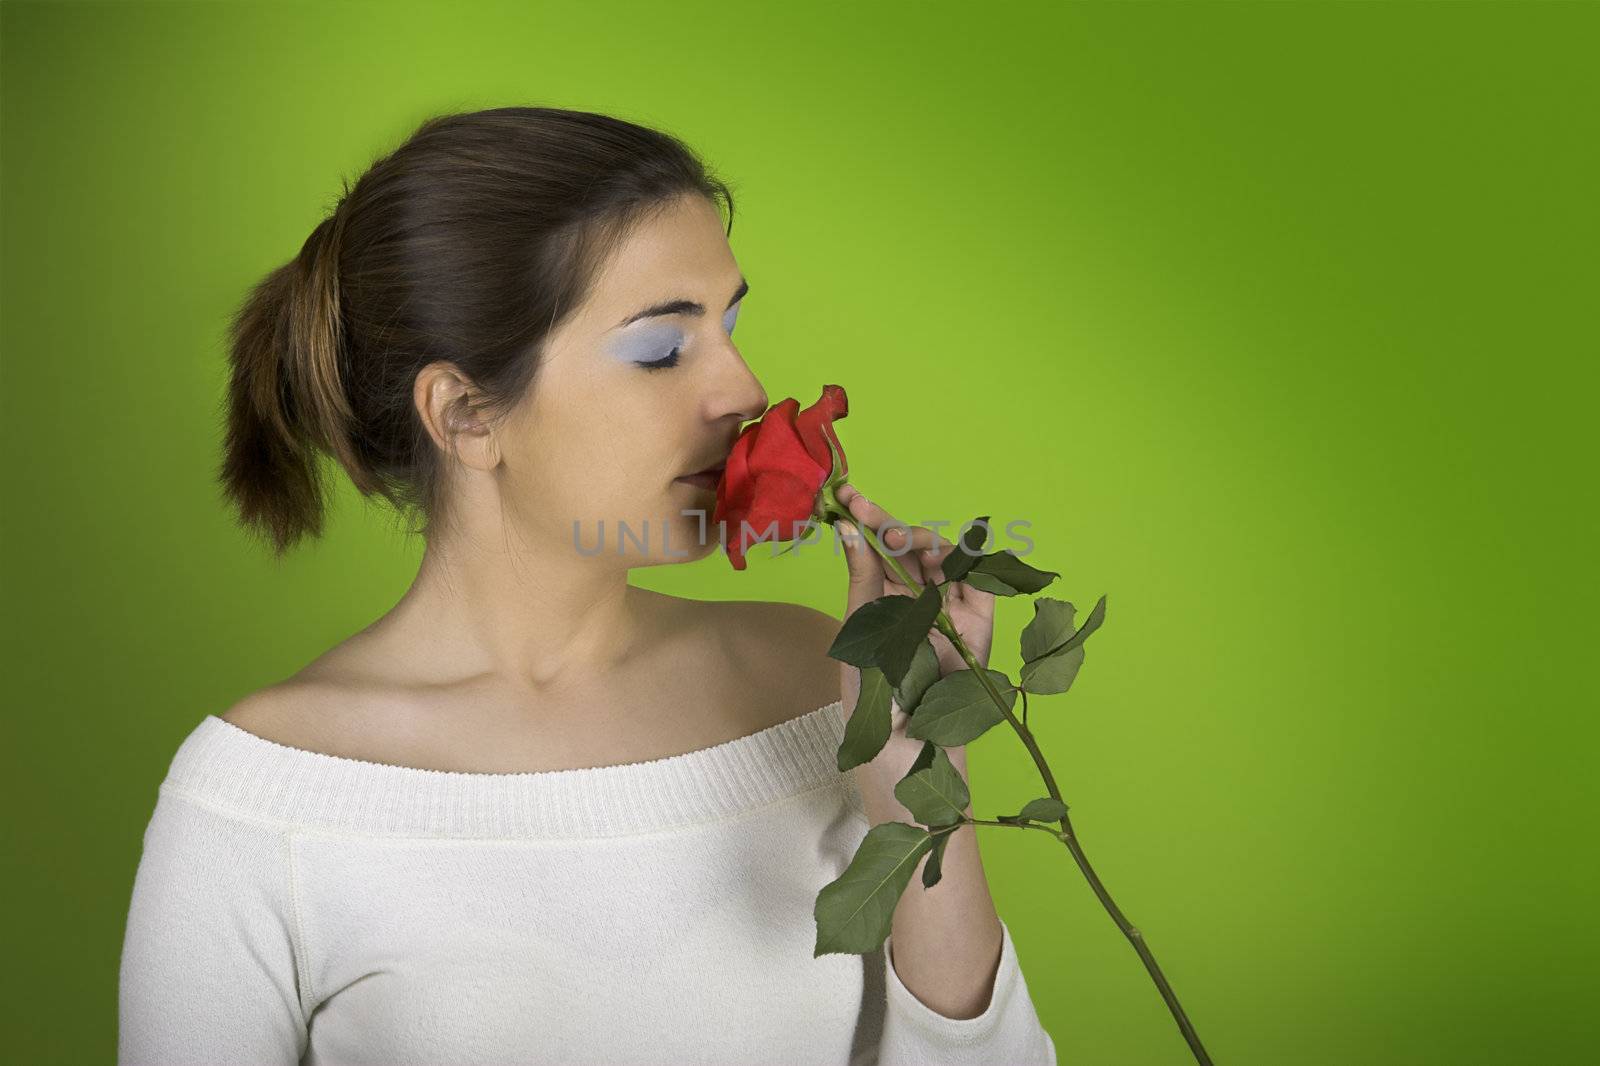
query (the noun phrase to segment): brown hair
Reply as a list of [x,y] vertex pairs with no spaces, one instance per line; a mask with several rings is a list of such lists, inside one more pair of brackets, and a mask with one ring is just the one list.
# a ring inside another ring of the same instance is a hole
[[218,479],[245,527],[268,540],[278,557],[303,536],[321,533],[327,488],[318,453],[333,457],[365,496],[380,494],[404,516],[421,515],[423,537],[438,529],[445,517],[443,462],[414,405],[412,387],[418,372],[433,361],[450,361],[479,393],[467,402],[471,414],[497,418],[515,405],[532,382],[544,340],[586,297],[602,263],[634,224],[688,192],[724,205],[732,232],[733,192],[672,135],[602,114],[538,107],[511,107],[431,117],[397,149],[373,163],[308,237],[297,256],[259,281],[232,320],[226,440]]

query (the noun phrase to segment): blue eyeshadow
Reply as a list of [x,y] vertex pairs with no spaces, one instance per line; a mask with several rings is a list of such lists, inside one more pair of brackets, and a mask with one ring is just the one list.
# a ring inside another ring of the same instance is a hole
[[[607,341],[605,347],[607,352],[621,361],[636,363],[658,361],[669,357],[674,349],[682,349],[688,341],[681,329],[661,322],[623,332]],[[732,334],[742,305],[741,301],[726,311],[721,322],[726,333]]]
[[674,348],[681,348],[685,342],[683,331],[673,327],[658,325],[632,333],[625,333],[611,340],[607,346],[609,353],[621,360],[632,362],[645,362],[658,360],[667,357]]

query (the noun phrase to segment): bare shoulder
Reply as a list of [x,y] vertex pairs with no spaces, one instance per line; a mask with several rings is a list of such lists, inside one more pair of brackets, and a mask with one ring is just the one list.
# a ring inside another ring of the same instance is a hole
[[707,605],[730,661],[744,667],[750,683],[765,691],[791,693],[790,714],[777,713],[778,721],[822,706],[840,699],[840,663],[826,655],[842,623],[824,612],[802,604],[762,601],[726,601]]
[[264,739],[286,746],[322,752],[341,746],[334,735],[333,718],[328,712],[336,698],[327,684],[294,678],[252,692],[241,698],[219,717],[237,727]]
[[[446,692],[437,685],[409,683],[393,662],[348,649],[326,655],[292,677],[243,696],[219,717],[242,730],[287,747],[374,762],[441,768],[551,769],[615,759],[656,757],[650,752],[621,751],[625,738],[616,738],[618,747],[603,757],[589,748],[577,750],[567,743],[566,719],[555,713],[542,725],[530,728],[523,693],[508,697],[493,686],[467,683]],[[660,613],[652,621],[667,638],[640,661],[620,688],[605,688],[597,698],[632,704],[645,699],[666,709],[657,719],[685,722],[686,737],[647,737],[656,748],[687,750],[782,723],[840,699],[840,663],[826,655],[842,623],[823,612],[800,604],[759,601],[704,601],[657,596],[651,600]],[[508,734],[525,738],[524,749],[479,751],[463,738]],[[594,702],[568,694],[577,705]]]
[[826,658],[826,653],[841,628],[841,621],[823,611],[799,603],[752,601],[751,605],[763,613],[771,635],[781,639],[796,650]]
[[330,647],[291,676],[243,696],[218,718],[260,737],[290,747],[338,756],[395,762],[412,753],[422,724],[419,715],[438,694],[428,686],[415,684],[416,674],[405,669],[403,659],[387,652],[364,631]]
[[802,604],[771,601],[724,601],[704,604],[716,610],[722,628],[736,640],[742,640],[754,656],[767,658],[775,665],[795,659],[826,658],[826,653],[841,626],[841,622],[827,613]]

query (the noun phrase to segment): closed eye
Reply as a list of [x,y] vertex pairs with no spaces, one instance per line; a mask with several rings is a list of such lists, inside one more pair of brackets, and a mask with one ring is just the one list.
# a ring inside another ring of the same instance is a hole
[[660,359],[652,361],[640,361],[635,364],[651,371],[661,370],[676,366],[679,360],[680,347],[675,346],[668,355]]

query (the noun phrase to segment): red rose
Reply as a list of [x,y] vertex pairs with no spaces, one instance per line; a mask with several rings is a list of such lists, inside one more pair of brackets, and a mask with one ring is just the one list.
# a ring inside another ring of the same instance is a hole
[[753,543],[791,541],[803,532],[805,523],[814,516],[822,486],[844,482],[848,470],[843,448],[831,423],[847,415],[847,396],[841,385],[825,385],[818,401],[802,411],[792,396],[773,405],[757,420],[745,425],[733,447],[718,485],[712,523],[724,531],[726,550],[734,569],[746,569],[745,553]]

